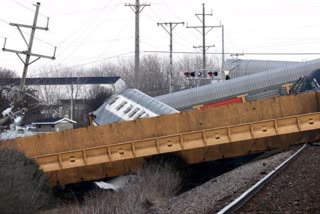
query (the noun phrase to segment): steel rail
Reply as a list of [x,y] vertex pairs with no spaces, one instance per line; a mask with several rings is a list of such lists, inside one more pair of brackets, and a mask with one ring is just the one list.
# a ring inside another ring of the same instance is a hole
[[304,144],[300,149],[282,163],[254,185],[233,201],[222,209],[216,214],[224,214],[233,213],[240,208],[248,201],[257,193],[267,184],[281,172],[289,163],[291,161],[307,147],[307,144]]

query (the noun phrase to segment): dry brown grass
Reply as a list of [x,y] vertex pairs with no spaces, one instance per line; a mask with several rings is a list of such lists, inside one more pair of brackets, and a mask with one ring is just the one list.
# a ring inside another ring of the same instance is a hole
[[177,194],[181,187],[182,181],[182,173],[183,161],[175,157],[160,157],[152,158],[146,161],[146,163],[137,173],[136,179],[129,184],[124,188],[118,192],[106,190],[97,191],[89,194],[81,205],[79,204],[74,204],[66,205],[45,213],[52,213],[89,214],[120,214],[143,213],[147,213],[149,208],[160,205],[163,202],[169,198]]
[[12,149],[1,147],[0,152],[0,213],[37,213],[41,210],[51,208],[56,204],[46,176],[39,168],[39,167],[35,161],[25,156],[22,152]]

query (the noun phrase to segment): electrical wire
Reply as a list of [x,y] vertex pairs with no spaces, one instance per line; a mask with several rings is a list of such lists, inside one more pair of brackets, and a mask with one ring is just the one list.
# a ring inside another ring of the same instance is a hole
[[1,18],[0,17],[0,21],[2,21],[4,23],[9,25],[9,23]]
[[80,13],[86,13],[95,11],[99,10],[103,10],[107,8],[113,0],[109,0],[109,2],[102,7],[100,8],[92,8],[80,10],[66,12],[64,13],[55,13],[50,15],[50,17],[56,16],[60,15],[59,16],[63,15],[61,16],[68,15],[72,15]]
[[15,4],[20,6],[21,7],[26,9],[32,12],[34,12],[34,9],[32,9],[26,6],[15,0],[11,0],[11,2],[15,3]]
[[[165,20],[155,12],[152,8],[153,7],[149,7],[151,12],[158,18],[163,22],[165,22]],[[155,20],[154,17],[153,19]],[[157,21],[156,20],[156,22],[157,22]]]
[[123,53],[116,55],[108,57],[102,59],[89,62],[85,63],[72,66],[66,68],[58,69],[57,69],[53,71],[52,70],[40,73],[38,73],[34,75],[30,75],[30,77],[32,77],[40,75],[49,73],[54,72],[62,71],[71,69],[83,66],[94,64],[96,63],[105,61],[111,59],[119,57],[130,54],[135,53],[131,51],[129,52]]
[[[37,37],[34,37],[35,39],[43,43],[53,47],[56,47],[56,45],[54,45],[41,39]],[[21,31],[28,35],[30,36],[30,33],[23,31]]]
[[[34,12],[34,9],[28,7],[15,0],[10,0],[17,5],[18,5],[23,8],[25,8],[27,10]],[[39,12],[39,15],[47,18],[48,17]]]
[[[35,39],[43,43],[53,47],[57,47],[56,46],[39,38],[38,37],[34,37]],[[2,22],[7,24],[10,25],[10,23],[1,18],[0,17],[0,21],[2,21]],[[22,32],[30,36],[30,33],[27,32],[22,30]]]
[[[176,36],[177,34],[179,38],[183,41],[185,41],[185,43],[186,44],[182,45],[180,41],[176,41],[174,38],[174,41],[180,43],[181,45],[182,46],[189,45],[191,44],[190,41],[186,41],[184,37],[180,36],[180,34],[176,33]],[[165,22],[165,20],[164,20],[150,7],[152,13],[156,16],[163,22]],[[157,23],[158,21],[152,16],[147,13],[147,16],[153,20]]]
[[[238,56],[245,55],[320,55],[320,53],[319,53],[313,52],[315,53],[309,52],[311,53],[303,52],[278,52],[280,53],[272,52],[243,52],[239,53],[235,52],[226,52],[223,54],[238,55]],[[202,52],[190,52],[184,51],[186,52],[180,51],[174,51],[171,53],[183,54],[202,54]],[[149,53],[170,53],[169,51],[144,51],[142,52]],[[220,55],[224,53],[218,52],[214,53],[212,52],[208,52],[205,54],[218,54]]]
[[182,22],[184,21],[178,16],[176,14],[172,9],[173,8],[169,7],[167,3],[163,0],[160,1],[165,5],[165,6],[173,15],[175,17],[178,19]]
[[[63,40],[60,43],[59,41],[58,47],[67,41],[72,39],[72,41],[78,40],[82,41],[86,39],[89,35],[90,36],[93,31],[91,30],[90,29],[97,27],[97,26],[101,21],[102,15],[100,14],[99,18],[93,23],[87,23],[89,24],[85,27],[84,28],[82,24],[81,28],[84,30],[77,30],[73,32]],[[70,53],[61,60],[61,62],[65,62],[68,59],[80,48],[82,47],[78,46],[74,48],[73,47]],[[69,49],[68,45],[67,47],[62,49],[57,56],[58,57],[60,56]],[[109,0],[103,7],[103,9],[105,9],[115,0]],[[45,66],[52,62],[53,61],[50,61],[46,63],[42,66]],[[87,19],[90,20],[97,14],[92,14],[91,18]],[[76,37],[72,36],[69,36],[72,35],[76,35]]]

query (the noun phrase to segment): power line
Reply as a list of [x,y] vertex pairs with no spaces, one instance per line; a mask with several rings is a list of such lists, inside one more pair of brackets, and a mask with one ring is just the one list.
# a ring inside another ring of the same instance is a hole
[[[23,92],[25,89],[25,81],[27,74],[28,69],[31,64],[35,62],[41,58],[46,58],[54,60],[55,58],[56,49],[55,47],[53,56],[48,56],[37,54],[32,53],[32,49],[34,40],[35,31],[38,30],[48,30],[48,24],[47,22],[47,27],[43,28],[44,27],[39,27],[38,28],[37,23],[39,12],[40,4],[39,2],[34,6],[36,6],[34,18],[33,23],[32,25],[16,24],[13,23],[9,25],[11,25],[17,27],[24,41],[28,47],[27,51],[20,51],[6,48],[6,38],[4,44],[4,45],[2,49],[4,51],[15,53],[20,59],[23,62],[24,66],[23,72],[21,80],[19,89]],[[21,28],[31,28],[31,34],[28,42],[23,34],[21,30]],[[22,94],[19,93],[17,97],[14,101],[20,101],[21,98],[22,100]],[[22,54],[27,56],[26,57],[24,61],[21,56]],[[35,60],[31,61],[31,56],[37,57]]]
[[[84,27],[81,28],[81,33],[80,30],[73,31],[72,33],[60,42],[59,45],[61,45],[67,41],[72,39],[73,37],[73,41],[76,41],[78,38],[80,41],[84,40],[90,36],[95,28],[101,23],[102,19],[102,14],[99,14],[98,19],[97,17],[93,23],[89,23]],[[76,46],[78,47],[72,48],[71,54],[67,55],[62,61],[62,62],[67,60],[74,53],[80,48],[82,47],[80,46]],[[108,6],[110,5],[113,0],[109,0],[103,7],[102,9],[104,9]],[[61,56],[65,51],[69,49],[68,47],[62,49],[58,56]],[[96,14],[92,14],[88,20],[92,19],[92,18],[96,17]],[[69,36],[71,35],[76,35],[74,36]]]
[[[109,0],[109,2],[102,7],[100,8],[90,8],[82,10],[70,11],[71,12],[59,13],[52,14],[49,16],[53,17],[51,16],[66,15],[70,15],[80,13],[84,13],[93,11],[102,10],[106,9],[111,3],[114,0]],[[120,3],[119,4],[120,6]]]
[[[207,26],[205,21],[205,17],[207,16],[211,16],[213,15],[212,12],[209,14],[205,12],[205,5],[203,2],[202,7],[202,13],[195,14],[195,15],[199,20],[202,24],[201,26],[187,26],[187,28],[193,28],[199,32],[201,35],[202,33],[202,46],[194,46],[194,48],[197,48],[202,49],[203,60],[203,64],[202,69],[206,69],[206,52],[210,47],[214,47],[214,45],[208,46],[206,44],[206,34],[210,32],[213,28],[218,27],[222,27],[220,26]],[[202,29],[202,31],[198,30],[201,29]],[[210,30],[205,30],[208,29]],[[205,76],[206,78],[206,73]]]
[[111,3],[113,0],[109,0],[109,2],[107,2],[107,4],[102,8],[104,9],[108,7]]
[[[54,70],[54,71],[55,72],[62,71],[75,68],[79,67],[93,64],[104,61],[114,58],[115,58],[129,54],[134,53],[131,51],[129,52],[128,52],[112,56],[98,60],[89,62],[87,63],[80,64],[65,68],[59,69]],[[31,75],[30,77],[34,77],[35,76],[49,73],[53,72],[51,69],[50,71],[48,71],[36,74],[35,75]]]
[[[181,45],[179,46],[185,47],[189,45],[190,45],[191,41],[192,40],[187,41],[184,34],[184,36],[183,36],[178,33],[180,32],[177,32],[176,35],[178,36],[180,40],[177,40],[173,38],[174,42],[178,43],[179,44]],[[162,18],[158,15],[155,12],[155,11],[150,8],[151,12],[157,17],[164,22]],[[147,12],[146,14],[147,16],[154,21],[156,22],[159,20],[156,20],[150,13],[150,16]],[[198,39],[199,39],[198,35],[194,34],[192,30],[193,35]],[[180,41],[183,41],[184,43],[183,45]],[[141,41],[143,44],[143,42],[146,43],[145,41]]]
[[[59,42],[58,45],[61,46],[65,43],[70,44],[69,40],[75,41],[77,40],[81,41],[87,38],[93,30],[90,31],[90,28],[93,29],[97,27],[100,22],[102,17],[102,13],[100,13],[98,19],[97,17],[93,23],[87,23],[87,25],[83,25],[79,28],[75,30]],[[58,52],[57,58],[59,58],[60,62],[64,62],[68,59],[81,47],[79,46],[71,48],[71,49],[70,54],[68,54],[64,57],[61,59],[62,54],[66,52],[68,50],[70,50],[70,49],[67,44],[64,48],[60,49],[59,54]],[[100,9],[105,9],[115,0],[110,0]],[[42,67],[44,67],[53,62],[51,61],[50,61],[43,64]],[[93,14],[86,20],[90,20],[96,16],[96,14]],[[107,9],[113,9],[117,4],[109,8]]]
[[[56,47],[56,45],[54,45],[39,38],[35,37],[35,39],[43,43],[53,47]],[[28,35],[31,35],[29,33],[22,31]]]
[[11,0],[12,2],[32,12],[34,11],[34,10],[22,4],[15,0]]
[[[57,47],[56,46],[39,38],[35,37],[33,38],[45,44],[49,45],[53,47]],[[0,21],[2,21],[2,22],[7,24],[10,25],[10,23],[1,18],[0,17]],[[29,33],[25,31],[21,30],[22,32],[30,36],[30,33]]]
[[[165,22],[165,20],[155,12],[152,8],[153,7],[150,7],[150,11],[159,19],[163,22]],[[150,17],[155,20],[152,16]]]
[[5,23],[9,25],[9,23],[1,18],[0,17],[0,22],[1,20],[4,24]]
[[[34,9],[28,7],[15,0],[11,0],[12,2],[28,10],[32,12],[34,12]],[[48,17],[40,13],[38,14],[44,17]]]
[[[273,52],[243,52],[239,53],[235,52],[226,52],[223,54],[236,55],[240,56],[243,55],[320,55],[320,53],[314,52],[277,52],[279,53]],[[172,53],[181,54],[202,54],[202,52],[195,52],[179,51],[175,51]],[[144,51],[142,52],[149,53],[161,53],[166,54],[171,52],[168,51]],[[222,54],[222,52],[214,52],[216,53],[211,52],[208,52],[205,54],[220,55]]]
[[163,0],[161,0],[162,2],[169,11],[171,11],[171,12],[173,15],[174,16],[182,22],[184,21],[178,16],[176,14],[172,9],[173,8],[169,7],[167,3]]

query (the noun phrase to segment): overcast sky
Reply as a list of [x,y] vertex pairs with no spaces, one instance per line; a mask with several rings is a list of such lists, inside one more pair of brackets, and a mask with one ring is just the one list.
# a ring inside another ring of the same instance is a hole
[[[314,0],[270,0],[266,1],[246,0],[205,0],[201,1],[191,0],[156,0],[144,1],[140,2],[152,4],[144,9],[140,17],[141,55],[145,54],[144,51],[169,51],[169,36],[162,28],[157,26],[157,22],[183,21],[191,25],[197,25],[201,24],[194,14],[202,12],[202,3],[206,4],[207,13],[214,12],[212,17],[206,16],[207,25],[219,25],[220,21],[225,25],[225,46],[226,52],[277,52],[320,52],[319,46],[320,38],[320,1]],[[46,16],[50,17],[49,31],[37,30],[33,53],[51,55],[53,51],[53,45],[57,47],[57,59],[53,61],[42,59],[31,65],[29,75],[34,75],[46,66],[55,65],[73,66],[87,64],[86,66],[95,66],[111,60],[124,59],[133,59],[134,53],[134,14],[130,8],[123,5],[127,3],[135,3],[135,0],[42,0],[40,10],[38,26],[46,26]],[[7,48],[21,50],[27,49],[17,29],[7,24],[8,22],[31,24],[34,16],[34,2],[30,0],[1,0],[0,7],[0,43],[2,47],[4,37],[8,37]],[[195,51],[193,46],[202,45],[201,34],[194,30],[180,25],[174,29],[173,41],[174,51]],[[23,66],[16,54],[0,51],[0,66],[16,70],[21,75]],[[318,55],[284,56],[256,56],[246,55],[240,57],[244,59],[249,58],[300,61],[318,58]],[[221,30],[217,28],[207,34],[207,45],[216,45],[208,52],[221,52]],[[182,54],[174,54],[174,58],[178,58]],[[27,33],[30,29],[24,29]]]

